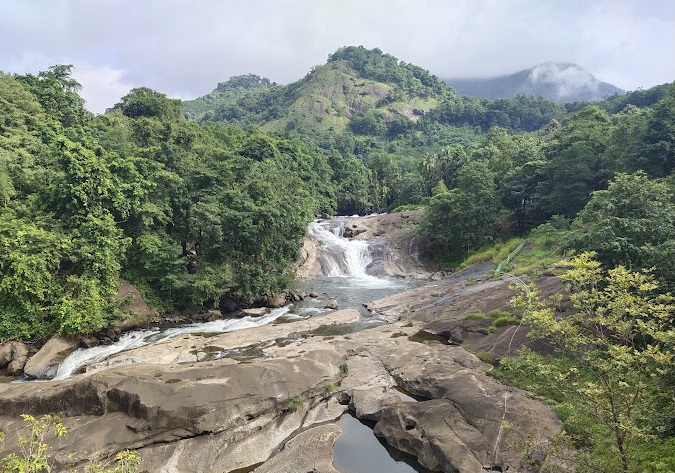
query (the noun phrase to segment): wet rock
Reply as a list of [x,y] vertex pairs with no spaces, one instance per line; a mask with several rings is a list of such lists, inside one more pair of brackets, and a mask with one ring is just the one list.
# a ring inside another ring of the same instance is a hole
[[324,309],[338,310],[338,304],[337,300],[330,300],[325,306],[324,304]]
[[269,308],[265,307],[259,307],[261,308],[256,308],[242,309],[242,313],[247,316],[255,317],[259,317],[265,315],[269,312]]
[[54,377],[61,362],[71,353],[79,347],[79,340],[69,339],[61,337],[53,337],[33,356],[27,362],[24,368],[24,372],[27,376],[39,379],[50,379]]
[[81,348],[90,348],[101,345],[100,344],[100,342],[95,336],[91,335],[86,335],[88,336],[81,336],[79,340],[79,344]]
[[204,316],[204,320],[208,322],[211,322],[222,319],[222,314],[220,310],[208,310]]
[[287,304],[286,303],[286,299],[285,295],[281,294],[278,294],[271,297],[267,300],[266,304],[268,308],[278,308],[282,307]]

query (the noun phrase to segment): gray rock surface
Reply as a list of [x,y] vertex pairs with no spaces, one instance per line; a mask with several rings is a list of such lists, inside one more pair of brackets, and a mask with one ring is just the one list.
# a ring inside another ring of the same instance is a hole
[[24,374],[30,377],[41,379],[50,379],[55,376],[59,365],[71,352],[78,348],[79,344],[77,340],[60,337],[53,337],[34,355],[27,361],[24,367]]
[[5,369],[8,374],[13,376],[21,373],[28,359],[29,350],[25,344],[19,341],[11,341],[0,345],[0,369]]

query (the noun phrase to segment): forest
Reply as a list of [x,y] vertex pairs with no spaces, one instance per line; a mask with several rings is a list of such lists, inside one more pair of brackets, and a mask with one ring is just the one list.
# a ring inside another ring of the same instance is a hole
[[[547,361],[530,352],[500,367],[502,377],[565,405],[594,396],[592,388],[617,393],[612,381],[561,394],[545,391],[551,380],[531,379],[531,364],[552,366],[547,375],[570,376],[574,354],[591,347],[609,346],[577,374],[584,383],[598,366],[642,376],[618,382],[639,387],[632,398],[619,389],[626,406],[604,424],[614,435],[619,456],[596,455],[590,468],[617,468],[622,471],[675,471],[662,452],[675,445],[675,376],[672,290],[675,286],[675,82],[593,103],[557,104],[528,95],[494,100],[460,96],[431,73],[377,50],[345,46],[297,82],[283,86],[254,75],[233,77],[206,96],[185,103],[144,87],[134,89],[103,115],[88,113],[69,65],[57,65],[35,75],[0,73],[0,340],[39,339],[54,334],[94,333],[125,316],[113,297],[122,279],[135,285],[158,312],[192,311],[230,301],[245,305],[293,285],[293,269],[308,223],[319,214],[355,214],[425,208],[419,229],[438,268],[453,269],[473,254],[498,243],[535,233],[553,235],[560,257],[578,255],[566,277],[576,311],[629,325],[609,325],[602,341],[562,326],[534,296],[523,303],[523,318],[548,337],[560,337],[560,351],[571,356]],[[588,417],[582,420],[566,414],[567,428],[577,446],[590,429]],[[585,347],[565,345],[572,333],[587,340]],[[624,364],[606,367],[608,353]],[[600,429],[591,435],[600,438],[608,431]],[[631,302],[619,296],[634,293]]]

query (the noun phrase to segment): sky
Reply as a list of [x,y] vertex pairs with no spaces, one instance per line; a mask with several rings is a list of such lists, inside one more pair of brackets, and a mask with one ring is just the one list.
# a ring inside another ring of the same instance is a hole
[[515,72],[548,61],[576,63],[593,73],[597,78],[629,91],[675,81],[675,0],[0,0],[0,71],[11,73],[36,73],[56,64],[74,64],[74,76],[83,86],[81,93],[90,110],[99,114],[115,104],[134,87],[146,86],[176,98],[191,99],[208,93],[231,76],[253,73],[285,85],[301,78],[315,65],[325,64],[328,55],[344,45],[377,47],[401,60],[421,66],[441,78],[486,77]]

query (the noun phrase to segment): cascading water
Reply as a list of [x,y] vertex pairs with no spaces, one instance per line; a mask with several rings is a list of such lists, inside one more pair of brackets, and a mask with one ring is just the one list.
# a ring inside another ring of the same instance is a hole
[[291,319],[296,318],[306,318],[306,316],[289,313],[291,306],[288,306],[272,310],[269,314],[258,317],[247,316],[240,318],[218,320],[210,322],[190,324],[178,327],[173,327],[162,330],[143,330],[127,332],[114,344],[83,349],[79,349],[72,353],[59,365],[55,379],[65,379],[81,368],[101,361],[111,356],[126,350],[141,347],[160,340],[173,338],[192,333],[219,333],[230,332],[269,324],[282,317]]
[[[345,218],[337,218],[332,220],[312,222],[308,228],[308,235],[322,243],[317,256],[325,277],[304,280],[299,284],[308,292],[321,292],[332,298],[337,298],[340,308],[354,307],[363,310],[362,303],[409,288],[410,281],[385,279],[367,274],[367,269],[373,260],[367,241],[343,238]],[[328,312],[322,308],[325,302],[317,301],[315,306],[298,304],[272,310],[269,314],[257,317],[232,318],[163,329],[133,331],[125,334],[114,344],[76,350],[62,362],[58,369],[56,379],[64,379],[86,366],[98,362],[123,351],[143,346],[167,338],[172,338],[191,333],[222,333],[266,325],[280,318],[291,319],[305,318]],[[365,321],[367,325],[378,320],[369,319]]]
[[350,240],[343,237],[344,229],[344,221],[336,221],[340,226],[330,227],[331,221],[326,222],[311,222],[307,233],[322,243],[317,255],[324,275],[330,277],[361,277],[366,276],[366,270],[372,260],[367,241],[361,240]]

